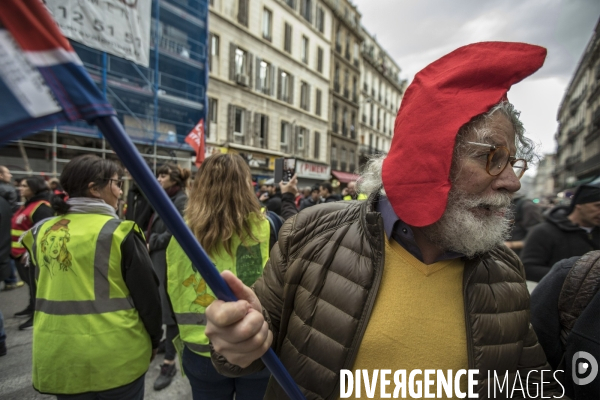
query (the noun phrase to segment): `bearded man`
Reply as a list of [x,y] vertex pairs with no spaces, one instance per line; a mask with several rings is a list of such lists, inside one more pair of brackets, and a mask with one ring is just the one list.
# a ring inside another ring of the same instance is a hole
[[[415,371],[477,369],[474,393],[480,398],[530,397],[543,386],[544,396],[562,396],[529,321],[529,298],[523,266],[514,253],[502,245],[511,229],[509,212],[512,195],[517,191],[533,147],[506,95],[509,88],[541,67],[547,52],[541,47],[518,43],[487,42],[461,47],[419,71],[406,93],[395,123],[395,133],[388,157],[372,160],[361,179],[361,191],[371,194],[365,202],[339,202],[312,207],[290,219],[282,228],[263,275],[250,290],[229,273],[222,274],[240,301],[229,303],[215,301],[207,310],[207,333],[213,347],[213,362],[224,375],[246,374],[263,367],[259,358],[271,345],[308,399],[340,399],[342,370],[361,370],[371,378],[379,369]],[[281,387],[271,379],[265,399],[287,399]],[[508,387],[490,393],[494,376],[507,377]],[[466,379],[456,385],[466,394]],[[429,392],[437,394],[437,382]],[[511,392],[515,385],[524,391]]]

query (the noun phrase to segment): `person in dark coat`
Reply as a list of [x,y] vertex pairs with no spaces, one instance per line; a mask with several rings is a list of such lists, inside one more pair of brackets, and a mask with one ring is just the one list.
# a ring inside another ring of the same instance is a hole
[[135,182],[134,182],[127,195],[127,206],[126,219],[134,221],[141,227],[147,227],[153,212],[153,210],[149,202]]
[[319,186],[320,195],[322,199],[321,203],[326,203],[339,201],[342,200],[341,196],[333,193],[333,188],[330,182],[324,181],[326,182],[322,182]]
[[267,189],[267,193],[262,195],[259,199],[262,203],[268,210],[273,212],[282,217],[282,194],[280,190],[275,183],[273,177],[265,182],[265,185]]
[[[154,390],[161,390],[170,384],[177,371],[175,361],[176,350],[173,344],[173,340],[179,333],[178,328],[169,304],[166,291],[166,250],[172,235],[158,214],[154,212],[150,219],[146,237],[150,254],[155,271],[159,278],[163,321],[166,326],[165,353],[164,362],[161,366],[161,372],[154,383]],[[186,192],[191,171],[174,164],[165,164],[157,171],[159,183],[167,193],[182,216],[188,200]]]
[[[11,245],[11,237],[10,233],[11,229],[11,222],[12,212],[10,204],[2,197],[0,197],[0,281],[7,279],[11,273],[10,253]],[[0,310],[0,356],[6,355],[7,351],[5,343],[6,337],[3,320],[3,315]]]
[[526,276],[529,281],[539,282],[555,263],[564,259],[576,256],[580,256],[592,250],[600,250],[600,184],[580,186],[572,200],[570,206],[558,206],[549,211],[545,216],[546,221],[532,228],[525,240],[525,245],[520,255],[526,271]]
[[514,213],[514,222],[511,233],[511,237],[504,244],[518,255],[519,255],[524,245],[524,240],[530,230],[536,225],[543,221],[543,217],[539,206],[532,201],[523,196],[514,197],[511,203],[511,207]]
[[[580,382],[576,385],[573,380],[573,372],[579,378],[586,379],[594,374],[592,361],[586,357],[574,356],[579,352],[586,352],[596,360],[596,373],[598,373],[598,361],[600,361],[600,294],[600,251],[592,251],[581,257],[574,257],[563,260],[553,266],[549,273],[543,278],[531,295],[531,322],[553,370],[563,370],[561,382],[565,388],[565,394],[574,400],[581,399],[600,399],[600,373],[588,383]],[[586,363],[593,368],[589,370],[582,363]]]
[[319,186],[313,186],[311,191],[310,196],[308,196],[301,201],[300,207],[300,211],[306,208],[316,205],[320,203],[320,191]]

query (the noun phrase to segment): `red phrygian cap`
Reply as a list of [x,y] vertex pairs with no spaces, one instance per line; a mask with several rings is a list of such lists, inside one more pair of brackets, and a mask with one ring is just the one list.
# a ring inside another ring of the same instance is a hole
[[416,74],[413,81],[406,91],[395,122],[394,135],[389,153],[383,163],[382,177],[384,189],[395,212],[400,219],[410,225],[420,227],[432,224],[440,219],[446,207],[448,195],[451,185],[449,176],[456,135],[461,127],[474,117],[486,112],[503,99],[512,85],[532,74],[543,65],[546,55],[546,48],[522,43],[496,42],[482,42],[461,47],[427,66]]

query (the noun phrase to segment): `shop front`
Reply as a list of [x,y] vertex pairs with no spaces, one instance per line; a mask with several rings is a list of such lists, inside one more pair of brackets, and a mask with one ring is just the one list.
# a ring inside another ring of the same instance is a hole
[[301,189],[307,186],[317,185],[324,181],[328,181],[331,177],[331,170],[329,165],[305,161],[297,160],[296,165],[296,172],[298,179],[298,188]]

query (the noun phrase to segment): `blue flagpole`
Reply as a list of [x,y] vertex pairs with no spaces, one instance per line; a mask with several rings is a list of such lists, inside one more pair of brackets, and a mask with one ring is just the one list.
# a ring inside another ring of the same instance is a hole
[[[151,204],[192,262],[198,269],[208,285],[219,299],[225,301],[233,301],[237,300],[207,255],[183,220],[170,199],[162,188],[115,116],[99,117],[95,122],[122,162],[144,193]],[[264,363],[287,394],[293,400],[306,400],[302,393],[272,349],[270,349],[261,357]]]

